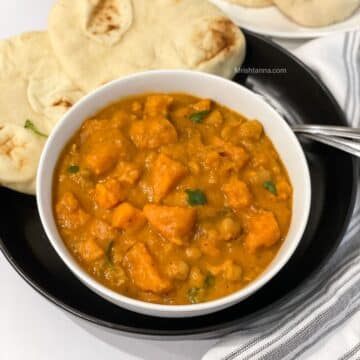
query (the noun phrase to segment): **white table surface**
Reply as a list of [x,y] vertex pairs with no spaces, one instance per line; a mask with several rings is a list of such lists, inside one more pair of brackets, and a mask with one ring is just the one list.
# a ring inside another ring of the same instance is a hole
[[[203,354],[215,344],[217,340],[191,341],[160,341],[140,340],[112,333],[75,318],[66,313],[47,301],[22,280],[0,253],[0,282],[2,290],[0,294],[0,359],[7,360],[77,360],[81,359],[94,360],[110,360],[114,359],[129,360],[139,359],[154,360],[183,360],[200,359]],[[47,16],[54,0],[12,0],[8,1],[2,0],[0,4],[0,38],[5,38],[25,31],[46,29]],[[294,48],[301,43],[287,42],[283,45],[289,48]]]

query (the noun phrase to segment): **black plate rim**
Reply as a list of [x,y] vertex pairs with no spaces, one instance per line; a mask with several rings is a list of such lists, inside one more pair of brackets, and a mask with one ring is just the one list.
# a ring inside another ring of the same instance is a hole
[[[21,278],[37,292],[53,304],[78,318],[94,324],[98,326],[117,331],[117,332],[127,336],[134,335],[140,338],[152,338],[156,337],[167,338],[174,340],[182,340],[190,337],[194,340],[198,336],[209,338],[219,336],[218,332],[214,334],[213,325],[201,329],[175,330],[169,335],[167,330],[156,330],[156,332],[152,329],[136,329],[102,320],[83,313],[71,307],[57,299],[32,280],[27,275],[16,263],[12,256],[8,251],[0,235],[0,250],[6,259]],[[321,89],[327,96],[332,104],[337,110],[344,125],[346,125],[346,120],[344,112],[332,94],[326,86],[310,68],[289,51],[274,42],[268,38],[247,30],[242,29],[245,34],[250,36],[275,48],[285,56],[298,64],[304,71],[308,73]],[[334,254],[342,240],[346,232],[353,214],[356,199],[358,191],[357,182],[359,171],[358,166],[360,161],[353,157],[352,160],[352,176],[353,182],[350,202],[348,208],[346,217],[344,219],[344,225],[342,230],[334,243],[332,248],[328,253],[317,265],[312,272],[310,276],[321,269],[324,265]],[[302,284],[304,280],[283,297],[254,313],[242,318],[242,323],[246,323],[260,314],[266,312],[272,307],[281,302],[284,298],[292,295]],[[220,335],[224,335],[234,331],[236,320],[233,320],[222,324],[223,331]]]

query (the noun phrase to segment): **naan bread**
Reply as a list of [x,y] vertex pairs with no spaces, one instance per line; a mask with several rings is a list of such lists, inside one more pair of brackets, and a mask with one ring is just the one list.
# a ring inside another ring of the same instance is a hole
[[31,194],[35,194],[36,182],[36,172],[43,147],[45,143],[45,139],[35,134],[21,126],[8,123],[0,123],[0,181],[1,185],[12,189],[18,191]]
[[68,109],[73,104],[83,96],[83,92],[76,87],[62,70],[53,52],[46,32],[35,32],[21,35],[8,40],[0,40],[0,177],[0,184],[15,190],[31,194],[35,194],[35,184],[37,168],[41,152],[45,142],[45,138],[24,127],[26,120],[30,120],[38,131],[45,134],[49,134],[57,122]]
[[325,26],[340,22],[351,16],[360,6],[360,0],[273,0],[274,3],[282,12],[300,25],[311,27],[318,27]]
[[206,0],[58,0],[50,14],[49,25],[49,33],[53,48],[64,69],[77,85],[85,91],[89,91],[114,79],[133,73],[146,70],[170,68],[192,69],[212,73],[229,78],[235,74],[236,68],[242,64],[245,54],[245,39],[240,30],[217,8]]
[[226,0],[229,2],[246,7],[254,8],[258,8],[265,7],[273,5],[273,4],[272,0]]

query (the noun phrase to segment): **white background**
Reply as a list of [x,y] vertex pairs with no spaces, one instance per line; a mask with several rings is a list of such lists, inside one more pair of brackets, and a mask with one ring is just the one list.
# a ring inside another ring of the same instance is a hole
[[[114,359],[125,360],[131,359],[162,360],[183,360],[200,359],[203,354],[215,344],[217,340],[172,342],[166,340],[160,341],[138,340],[112,333],[74,318],[51,304],[37,293],[20,278],[0,253],[0,283],[1,287],[0,300],[0,360],[79,360],[83,359],[92,360],[110,360]],[[25,31],[46,29],[47,16],[54,0],[0,0],[0,38],[5,38]]]

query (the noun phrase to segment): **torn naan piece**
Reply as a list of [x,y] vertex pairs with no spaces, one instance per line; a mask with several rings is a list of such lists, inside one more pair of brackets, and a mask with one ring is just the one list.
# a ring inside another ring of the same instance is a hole
[[36,175],[39,158],[47,136],[58,121],[72,105],[84,95],[70,80],[62,70],[54,55],[46,32],[34,32],[25,34],[6,40],[0,41],[0,185],[22,192],[35,195],[35,187]]
[[53,49],[64,69],[76,84],[85,91],[90,91],[110,81],[136,72],[159,69],[192,69],[212,73],[229,78],[233,77],[237,67],[242,65],[245,55],[245,39],[241,31],[217,7],[204,0],[58,0],[50,14],[49,25],[49,32]]
[[0,185],[7,187],[20,192],[31,194],[35,194],[36,178],[36,171],[43,147],[46,139],[21,126],[13,124],[0,122]]

